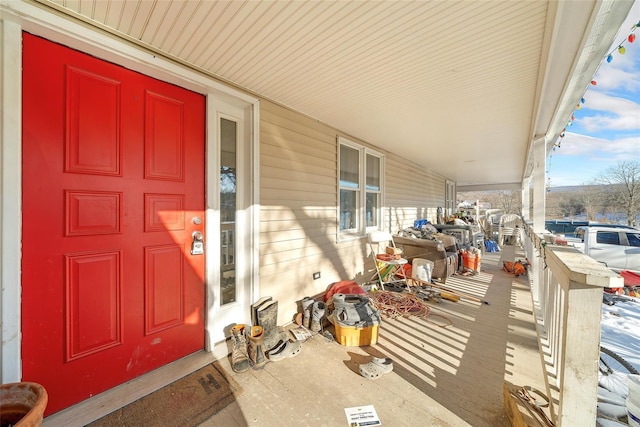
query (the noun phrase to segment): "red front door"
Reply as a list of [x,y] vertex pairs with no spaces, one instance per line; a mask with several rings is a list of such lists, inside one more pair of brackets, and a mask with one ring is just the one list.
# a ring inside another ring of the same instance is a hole
[[191,254],[193,231],[204,231],[204,97],[25,33],[23,43],[23,135],[22,348],[23,380],[42,383],[50,394],[47,415],[203,348],[204,344],[204,254]]

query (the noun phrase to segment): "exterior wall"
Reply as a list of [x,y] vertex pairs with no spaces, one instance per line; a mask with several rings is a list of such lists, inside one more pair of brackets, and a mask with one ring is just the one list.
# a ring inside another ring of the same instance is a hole
[[[279,301],[280,314],[279,322],[284,323],[290,320],[296,309],[295,301],[307,295],[312,296],[324,291],[327,285],[335,281],[353,277],[362,269],[364,248],[358,240],[337,243],[337,153],[336,130],[307,117],[266,101],[261,100],[260,123],[260,291],[261,295],[270,295]],[[321,271],[321,278],[314,281],[311,276],[317,271]]]
[[[302,297],[319,295],[333,282],[341,280],[355,280],[361,283],[370,279],[372,265],[367,261],[366,238],[337,241],[338,220],[337,215],[338,188],[337,183],[337,130],[308,117],[261,99],[260,126],[260,296],[270,296],[279,301],[279,323],[283,324],[291,320],[297,309],[297,303]],[[437,207],[444,204],[445,178],[429,172],[401,157],[372,147],[385,155],[385,211],[383,215],[385,228],[393,232],[413,224],[414,219],[423,218],[435,221]],[[320,280],[312,280],[315,271],[321,271]],[[344,137],[366,146],[364,142],[349,136]]]
[[445,207],[445,178],[435,174],[394,154],[388,154],[386,158],[385,185],[385,226],[393,233],[413,225],[415,219],[426,219],[435,224],[437,217],[437,207]]
[[[261,101],[259,125],[260,174],[258,178],[260,212],[259,231],[259,295],[271,295],[280,302],[280,324],[290,321],[296,309],[296,301],[307,295],[317,295],[335,281],[352,279],[363,283],[371,277],[370,264],[367,259],[365,238],[337,241],[337,203],[338,195],[337,172],[337,130],[325,124],[267,101]],[[3,220],[0,228],[2,277],[3,291],[0,295],[2,306],[2,345],[0,349],[2,380],[7,382],[20,380],[21,370],[20,335],[20,268],[20,205],[21,172],[20,121],[20,85],[19,48],[22,29],[58,42],[68,39],[79,40],[71,45],[107,60],[169,82],[214,96],[231,96],[252,104],[258,101],[253,96],[196,73],[186,72],[180,65],[156,58],[151,62],[148,53],[117,43],[84,26],[68,24],[65,20],[24,3],[35,16],[22,25],[0,19],[0,44],[4,47],[0,65],[3,105],[13,105],[1,115],[4,126],[0,143],[3,164],[1,209]],[[414,219],[427,217],[434,222],[436,208],[444,203],[444,179],[397,155],[371,147],[385,156],[385,194],[383,218],[385,228],[393,232],[413,224]],[[312,280],[312,274],[321,271],[320,280]],[[351,141],[366,145],[352,136],[344,135]],[[216,329],[217,324],[210,320],[207,324]]]

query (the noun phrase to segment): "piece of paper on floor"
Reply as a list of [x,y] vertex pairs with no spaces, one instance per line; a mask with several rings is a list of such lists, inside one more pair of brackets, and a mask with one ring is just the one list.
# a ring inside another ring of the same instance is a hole
[[297,341],[304,341],[312,337],[312,333],[307,329],[303,326],[299,326],[297,327],[289,330],[290,332],[294,337]]
[[373,405],[368,405],[366,406],[355,407],[349,408],[345,408],[345,412],[347,419],[349,427],[380,426],[382,425],[380,421]]

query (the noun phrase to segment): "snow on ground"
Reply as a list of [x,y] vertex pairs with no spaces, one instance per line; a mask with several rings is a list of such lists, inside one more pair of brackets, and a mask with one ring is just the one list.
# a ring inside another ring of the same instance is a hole
[[616,300],[614,305],[602,304],[601,345],[610,349],[622,357],[640,371],[640,298],[623,297]]
[[[615,302],[613,305],[603,304],[602,309],[601,334],[601,346],[608,348],[616,353],[640,371],[640,298],[622,297],[614,297]],[[600,385],[604,386],[614,393],[610,393],[599,387],[598,417],[596,423],[597,427],[618,427],[622,425],[639,426],[627,416],[627,409],[622,398],[627,396],[628,392],[624,374],[621,373],[624,386],[617,382],[615,377],[600,378]]]

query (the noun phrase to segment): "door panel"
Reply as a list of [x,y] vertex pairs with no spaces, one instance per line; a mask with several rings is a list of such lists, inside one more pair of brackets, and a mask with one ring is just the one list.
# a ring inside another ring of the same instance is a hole
[[25,33],[23,44],[23,219],[22,288],[23,380],[40,382],[50,391],[47,415],[199,350],[204,347],[204,255],[190,255],[193,231],[204,232],[204,224],[195,225],[194,217],[204,219],[204,97]]

